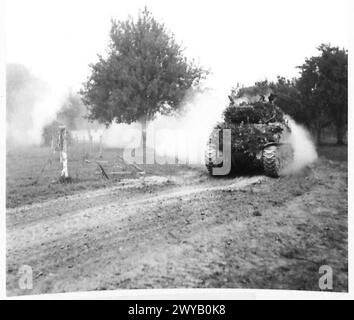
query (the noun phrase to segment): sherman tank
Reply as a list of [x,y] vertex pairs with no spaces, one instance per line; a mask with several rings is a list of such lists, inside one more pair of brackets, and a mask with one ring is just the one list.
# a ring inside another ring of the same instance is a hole
[[[293,156],[293,151],[289,140],[291,129],[287,118],[280,108],[276,104],[276,96],[272,94],[267,99],[263,96],[258,100],[254,102],[244,101],[237,103],[233,97],[229,95],[230,103],[223,113],[223,121],[216,125],[208,140],[205,155],[205,163],[210,175],[221,175],[215,168],[220,168],[224,166],[226,162],[229,162],[229,168],[228,173],[239,173],[262,172],[267,176],[272,177],[279,177],[282,171],[290,162]],[[231,143],[231,153],[230,157],[224,157],[224,143]],[[225,131],[222,129],[229,129],[228,137],[230,141],[224,141],[223,136]]]

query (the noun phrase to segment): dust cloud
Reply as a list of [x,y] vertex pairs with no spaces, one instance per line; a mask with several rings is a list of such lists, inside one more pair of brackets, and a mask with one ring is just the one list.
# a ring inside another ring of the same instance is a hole
[[318,157],[315,145],[311,136],[309,132],[302,126],[296,123],[291,117],[287,116],[291,130],[288,142],[292,145],[293,151],[293,159],[288,166],[284,169],[283,174],[293,174],[298,172],[306,166],[310,164],[315,161]]
[[179,116],[175,117],[162,116],[158,118],[152,123],[155,134],[155,147],[156,153],[162,156],[170,157],[174,155],[178,158],[179,163],[201,164],[204,163],[204,153],[209,136],[217,122],[222,121],[222,113],[228,102],[226,92],[219,92],[215,90],[208,90],[205,92],[195,94],[184,104],[185,113]]
[[[175,163],[203,164],[205,147],[209,136],[217,122],[222,121],[222,112],[229,103],[227,98],[229,90],[218,90],[209,89],[188,95],[188,99],[181,105],[183,113],[172,116],[159,115],[149,123],[147,131],[147,143],[148,153],[153,153],[153,157],[148,158],[149,163]],[[62,106],[65,97],[64,92],[59,90],[55,91],[49,89],[42,81],[38,79],[25,67],[21,65],[8,65],[7,70],[7,146],[11,148],[20,145],[38,145],[41,141],[42,130],[44,126],[54,120],[58,111]],[[296,172],[317,159],[317,155],[314,143],[306,129],[299,125],[288,116],[290,126],[292,130],[289,140],[293,147],[294,153],[294,158],[290,165],[285,169],[284,173],[289,174]],[[107,147],[134,149],[141,147],[141,126],[138,122],[131,124],[112,124],[109,128],[97,127],[98,137],[102,134],[103,144]],[[246,96],[238,99],[237,103],[244,101],[251,102],[260,98]],[[80,129],[87,135],[86,125]]]
[[[177,158],[179,163],[200,164],[204,164],[204,154],[209,135],[217,123],[222,120],[222,115],[223,111],[229,102],[227,96],[228,91],[222,92],[214,90],[207,90],[209,91],[194,94],[189,100],[184,103],[183,107],[186,111],[181,115],[172,117],[170,116],[159,116],[149,124],[147,131],[147,146],[150,150],[155,150],[155,155],[157,163],[175,163]],[[283,171],[284,174],[294,174],[317,159],[317,154],[315,145],[309,132],[302,126],[298,124],[290,117],[286,116],[289,122],[291,133],[287,141],[292,145],[293,153],[293,159],[290,163]],[[124,124],[114,124],[103,133],[103,141],[106,146],[132,149],[141,147],[141,124],[135,123],[130,125]],[[250,102],[259,101],[259,96],[254,97],[242,97],[235,102],[239,103],[243,101]],[[154,159],[148,156],[148,160],[153,164]]]
[[[212,89],[190,95],[188,99],[182,105],[183,113],[172,116],[159,115],[147,125],[147,144],[148,152],[154,149],[157,163],[174,163],[177,158],[179,163],[200,164],[204,163],[204,152],[208,138],[215,124],[222,119],[222,113],[227,103],[227,96],[226,91],[222,93]],[[113,124],[103,132],[103,142],[106,146],[132,149],[141,147],[141,126],[138,122],[130,125],[124,124]],[[154,161],[151,156],[150,162]]]
[[41,139],[42,128],[54,118],[56,113],[60,106],[62,93],[57,90],[55,91],[50,89],[45,82],[38,78],[25,66],[18,64],[8,64],[6,70],[6,111],[7,125],[6,129],[7,137],[7,150],[19,146],[40,145]]

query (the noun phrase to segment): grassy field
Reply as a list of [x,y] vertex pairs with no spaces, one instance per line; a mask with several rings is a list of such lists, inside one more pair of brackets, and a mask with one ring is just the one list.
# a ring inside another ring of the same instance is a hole
[[[39,147],[14,149],[7,152],[7,184],[6,193],[7,201],[6,203],[7,207],[15,207],[58,197],[72,194],[79,191],[90,190],[112,186],[124,178],[139,178],[138,171],[131,167],[127,168],[122,168],[119,159],[122,154],[122,149],[103,149],[102,158],[97,157],[99,153],[97,147],[89,156],[85,145],[72,147],[69,148],[69,172],[72,179],[72,183],[60,183],[59,179],[61,168],[58,151],[54,155],[50,148]],[[197,167],[192,167],[185,165],[140,165],[147,175],[180,176],[187,172],[194,171],[198,174],[207,176],[203,166]],[[347,147],[326,144],[318,147],[319,156],[334,161],[347,161]],[[102,166],[109,176],[108,180],[102,177],[95,161],[101,161]],[[111,172],[121,172],[126,170],[126,174],[115,175]]]
[[[59,178],[61,170],[61,166],[58,151],[54,154],[50,148],[43,147],[21,148],[9,150],[7,153],[6,187],[7,207],[14,207],[72,194],[79,191],[88,190],[92,190],[111,186],[125,178],[139,179],[138,170],[132,167],[124,167],[119,159],[122,155],[122,149],[104,149],[100,158],[97,146],[89,155],[87,146],[83,145],[70,146],[68,151],[69,157],[68,161],[69,173],[72,179],[71,183],[60,183]],[[167,165],[138,165],[148,175],[161,175],[165,176],[178,175],[186,171],[199,170],[186,165]],[[95,161],[100,161],[100,163],[109,177],[108,180],[103,178]],[[122,174],[113,174],[121,171]]]
[[347,146],[341,146],[333,144],[321,144],[317,149],[319,156],[322,157],[326,158],[332,161],[347,162],[348,160],[348,150]]

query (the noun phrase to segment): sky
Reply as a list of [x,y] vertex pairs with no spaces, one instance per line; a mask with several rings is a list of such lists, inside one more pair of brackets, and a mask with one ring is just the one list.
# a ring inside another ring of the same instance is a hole
[[[127,1],[115,0],[7,0],[6,5],[5,21],[6,33],[5,51],[7,63],[19,63],[25,65],[36,76],[46,83],[49,90],[41,102],[36,103],[30,116],[26,105],[17,119],[32,119],[32,126],[30,131],[23,132],[23,127],[19,121],[7,125],[7,135],[14,137],[21,143],[40,143],[42,128],[53,120],[69,90],[78,91],[89,75],[89,64],[97,62],[97,54],[105,54],[109,40],[109,34],[112,18],[121,20],[126,19],[129,15],[136,16],[139,10],[146,6],[158,20],[164,22],[167,28],[185,48],[185,54],[189,59],[194,59],[210,72],[205,85],[214,90],[211,94],[194,97],[192,101],[186,101],[190,106],[190,112],[182,119],[174,119],[162,117],[153,122],[157,129],[166,128],[184,129],[180,139],[189,141],[189,149],[203,151],[205,142],[216,121],[220,119],[223,109],[227,103],[227,95],[232,87],[239,83],[246,86],[266,78],[272,80],[278,75],[290,78],[298,76],[298,66],[304,63],[305,58],[317,54],[316,47],[323,43],[330,43],[337,46],[349,48],[349,16],[353,8],[353,1],[339,0],[334,1],[322,0],[229,0],[177,0],[131,0]],[[110,146],[122,146],[124,134],[128,138],[127,125],[113,125],[105,132],[104,143]],[[177,133],[171,133],[166,140],[168,150],[172,138]],[[199,142],[190,143],[190,136],[200,137]]]
[[211,71],[208,82],[211,87],[220,88],[231,87],[238,82],[248,85],[265,78],[273,79],[278,75],[293,77],[299,73],[295,67],[303,63],[305,58],[317,53],[315,47],[324,42],[347,48],[349,37],[347,1],[309,0],[285,1],[239,0],[199,1],[195,0],[161,1],[132,0],[126,1],[114,0],[30,0],[8,0],[6,4],[6,56],[7,62],[21,63],[30,68],[32,72],[54,88],[70,88],[79,89],[89,74],[88,64],[97,61],[97,54],[104,53],[107,47],[111,18],[124,19],[129,15],[136,15],[139,9],[147,6],[157,18],[165,23],[167,27],[186,48],[185,54]]

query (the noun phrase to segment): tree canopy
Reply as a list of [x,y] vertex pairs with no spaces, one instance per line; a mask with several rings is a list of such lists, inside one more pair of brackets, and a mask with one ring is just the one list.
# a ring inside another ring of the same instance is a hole
[[300,77],[297,82],[297,87],[301,94],[302,103],[306,108],[309,117],[313,122],[316,127],[318,136],[320,136],[321,130],[330,125],[334,125],[337,132],[337,143],[342,144],[347,125],[348,96],[348,54],[346,50],[326,44],[321,44],[318,48],[320,55],[309,58],[305,62],[300,68]]
[[136,20],[131,17],[124,21],[112,20],[108,57],[99,56],[99,61],[91,66],[91,74],[81,93],[84,103],[88,106],[90,119],[94,119],[109,125],[113,121],[120,123],[129,123],[137,121],[152,120],[157,113],[168,114],[177,109],[182,101],[188,89],[196,87],[205,73],[201,68],[196,66],[193,62],[189,62],[183,54],[183,50],[180,45],[176,43],[174,36],[167,31],[165,25],[157,21],[145,7]]
[[187,60],[183,53],[183,49],[175,40],[174,35],[168,32],[164,24],[157,21],[146,8],[140,11],[137,20],[130,17],[124,21],[112,20],[112,25],[110,33],[110,40],[107,57],[99,56],[99,62],[90,65],[91,73],[81,92],[82,98],[89,111],[89,119],[96,120],[109,126],[114,121],[118,123],[127,123],[142,122],[143,162],[146,163],[146,128],[147,122],[153,119],[157,113],[164,114],[170,114],[178,110],[189,89],[197,88],[200,81],[207,73],[192,61]]
[[78,95],[73,92],[69,92],[69,93],[64,102],[61,108],[57,113],[56,118],[58,122],[66,125],[69,130],[73,130],[84,129],[88,127],[89,123],[86,118],[87,111],[79,95]]

